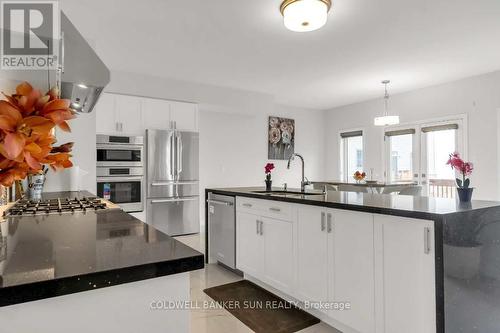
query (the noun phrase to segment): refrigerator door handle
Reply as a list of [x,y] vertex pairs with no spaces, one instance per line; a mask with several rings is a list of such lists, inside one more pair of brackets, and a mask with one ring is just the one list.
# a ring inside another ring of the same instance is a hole
[[182,152],[183,154],[182,139],[181,134],[177,133],[177,143],[176,147],[177,159],[177,164],[176,168],[177,172],[177,177],[182,171]]
[[169,175],[173,177],[175,176],[175,173],[173,169],[174,167],[174,145],[173,134],[170,134],[169,137],[170,154],[169,159]]
[[168,199],[152,200],[151,202],[152,204],[156,204],[172,202],[192,201],[194,201],[198,199],[199,198],[170,198],[172,199]]
[[172,182],[155,182],[151,183],[151,186],[162,186],[177,185],[175,186],[184,185],[196,185],[199,183],[195,181],[193,182],[174,182],[170,181]]

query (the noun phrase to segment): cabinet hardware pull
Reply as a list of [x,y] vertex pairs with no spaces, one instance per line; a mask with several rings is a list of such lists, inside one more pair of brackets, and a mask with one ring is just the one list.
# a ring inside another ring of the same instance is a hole
[[262,237],[263,233],[263,221],[260,221],[260,234]]
[[258,236],[259,232],[259,220],[256,220],[256,233]]
[[321,212],[321,231],[325,231],[326,226],[325,217],[325,212]]
[[268,209],[275,212],[279,212],[282,210],[280,208],[272,207]]
[[332,232],[332,215],[333,214],[329,213],[327,215],[327,232],[330,233]]
[[247,203],[243,203],[242,206],[250,208],[251,206],[252,208],[252,204]]
[[424,252],[425,254],[429,254],[431,251],[431,242],[430,238],[431,234],[431,231],[429,227],[425,227],[424,230]]

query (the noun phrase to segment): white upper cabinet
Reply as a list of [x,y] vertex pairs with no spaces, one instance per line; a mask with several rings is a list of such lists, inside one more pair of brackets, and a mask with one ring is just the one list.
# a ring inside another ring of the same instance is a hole
[[123,95],[116,95],[115,103],[117,120],[120,131],[121,132],[126,135],[144,135],[144,131],[141,124],[142,123],[141,110],[141,99],[137,97],[133,96]]
[[413,333],[436,332],[435,272],[434,229],[433,222],[429,221],[381,215],[375,215],[375,227],[376,271],[375,275],[376,281],[377,299],[376,308],[381,310],[377,316],[377,326],[376,333]]
[[198,131],[198,109],[197,104],[142,97],[127,95],[108,93],[103,93],[96,106],[96,129],[98,134],[133,135],[144,135],[146,129],[171,129],[174,121],[177,129],[191,131]]
[[96,129],[97,133],[102,134],[107,134],[116,133],[116,126],[115,103],[115,95],[107,93],[102,93],[95,107],[94,112],[96,112]]
[[170,104],[170,116],[171,120],[175,122],[176,128],[180,130],[194,131],[198,131],[198,108],[197,104],[181,102],[171,101]]
[[144,129],[170,129],[170,102],[165,100],[148,98],[142,98],[142,115],[143,125]]

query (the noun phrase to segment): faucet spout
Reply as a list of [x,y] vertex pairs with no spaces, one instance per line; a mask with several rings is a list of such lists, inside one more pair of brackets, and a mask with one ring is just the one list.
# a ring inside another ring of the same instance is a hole
[[294,160],[295,157],[298,157],[301,161],[301,192],[305,192],[305,186],[310,185],[310,182],[306,180],[305,175],[304,168],[305,170],[305,164],[303,156],[297,153],[293,153],[288,160],[287,167],[287,169],[290,169],[290,165],[292,160]]

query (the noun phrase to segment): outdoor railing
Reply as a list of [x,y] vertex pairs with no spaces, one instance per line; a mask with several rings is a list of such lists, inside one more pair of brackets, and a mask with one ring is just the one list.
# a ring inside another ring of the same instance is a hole
[[429,179],[429,197],[450,198],[455,198],[456,194],[456,188],[455,181],[450,179]]

